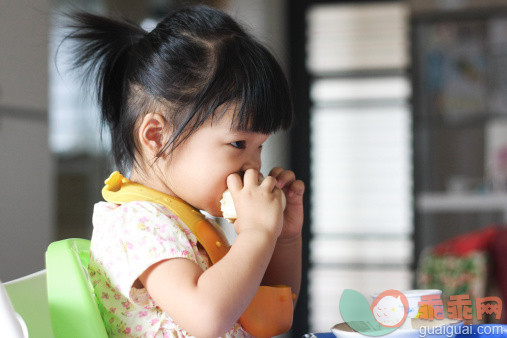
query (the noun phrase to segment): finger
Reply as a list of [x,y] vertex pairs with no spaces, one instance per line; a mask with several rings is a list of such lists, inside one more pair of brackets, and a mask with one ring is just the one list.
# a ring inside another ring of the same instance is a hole
[[279,174],[283,172],[285,170],[281,167],[275,167],[270,171],[269,176],[272,176],[276,178],[280,175]]
[[253,169],[249,169],[245,172],[244,176],[244,180],[243,185],[246,186],[257,186],[259,185],[259,181],[258,176],[259,175],[258,171],[257,171]]
[[275,186],[273,190],[273,192],[276,196],[276,197],[280,199],[281,203],[282,201],[282,194],[283,194],[282,190],[279,189]]
[[290,184],[287,195],[288,198],[291,198],[295,196],[299,196],[302,197],[305,191],[305,186],[304,182],[300,180],[296,180]]
[[279,174],[277,178],[277,187],[279,187],[281,189],[288,186],[293,182],[297,179],[296,178],[295,175],[293,171],[285,170]]
[[239,174],[235,173],[234,174],[230,174],[227,178],[227,185],[229,189],[232,193],[233,190],[235,192],[241,190],[243,187],[243,183]]
[[268,176],[262,181],[261,186],[269,190],[267,191],[272,191],[275,189],[277,181],[276,180],[276,179],[271,176]]

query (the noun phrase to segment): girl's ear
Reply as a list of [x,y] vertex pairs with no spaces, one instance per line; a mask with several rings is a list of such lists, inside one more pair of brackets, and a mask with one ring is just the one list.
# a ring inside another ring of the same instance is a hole
[[161,114],[155,113],[149,113],[144,116],[141,122],[138,132],[138,137],[139,141],[143,154],[147,155],[151,157],[156,157],[159,153],[163,146],[165,138],[165,134],[167,131],[166,120]]

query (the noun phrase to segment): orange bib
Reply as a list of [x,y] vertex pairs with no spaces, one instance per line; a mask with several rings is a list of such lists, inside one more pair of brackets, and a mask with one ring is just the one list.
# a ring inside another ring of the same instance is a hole
[[[165,206],[184,222],[206,251],[213,265],[228,253],[230,247],[228,241],[221,230],[207,220],[203,214],[179,198],[171,196],[128,180],[115,170],[105,182],[102,193],[105,200],[112,203],[119,204],[135,201],[148,201],[160,204]],[[289,330],[292,324],[293,310],[293,298],[290,287],[281,285],[282,286],[260,286],[257,292],[246,310],[238,321],[246,331],[256,337],[270,337],[281,334]]]

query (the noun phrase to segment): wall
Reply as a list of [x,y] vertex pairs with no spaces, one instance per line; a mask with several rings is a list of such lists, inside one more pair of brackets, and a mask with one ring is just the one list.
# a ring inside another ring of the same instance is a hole
[[31,0],[7,1],[1,0],[0,5],[0,189],[0,280],[7,281],[31,273],[44,268],[44,253],[54,234],[52,218],[53,200],[53,182],[52,171],[53,165],[48,143],[47,109],[48,105],[47,66],[47,35],[49,24],[50,0]]

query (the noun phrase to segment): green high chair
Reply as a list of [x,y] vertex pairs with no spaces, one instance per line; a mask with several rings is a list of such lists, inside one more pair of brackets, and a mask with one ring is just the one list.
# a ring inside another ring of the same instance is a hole
[[107,334],[102,320],[89,277],[87,268],[90,255],[90,241],[76,238],[57,241],[50,244],[46,253],[47,288],[48,294],[49,309],[52,327],[55,337],[89,338],[91,337],[106,338]]

